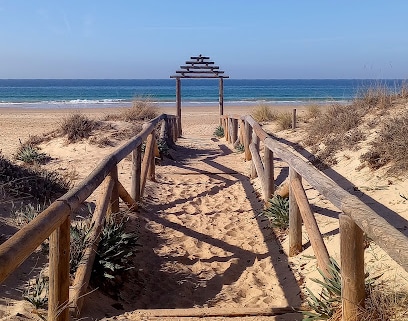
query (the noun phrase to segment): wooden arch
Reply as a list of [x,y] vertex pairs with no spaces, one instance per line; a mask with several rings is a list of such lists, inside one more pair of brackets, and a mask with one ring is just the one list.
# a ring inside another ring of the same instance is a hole
[[177,70],[175,75],[169,76],[176,79],[176,97],[177,119],[177,127],[179,138],[182,134],[181,119],[181,79],[184,78],[219,78],[219,109],[220,115],[223,115],[224,101],[224,92],[223,78],[229,78],[229,76],[224,75],[224,71],[220,70],[219,66],[215,66],[213,61],[210,61],[210,57],[203,56],[201,55],[190,57],[191,60],[185,62],[185,65],[180,65],[180,70]]

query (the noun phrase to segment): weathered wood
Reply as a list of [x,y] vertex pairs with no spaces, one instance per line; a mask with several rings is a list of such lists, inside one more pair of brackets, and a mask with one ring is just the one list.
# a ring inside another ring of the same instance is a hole
[[15,234],[0,245],[0,283],[2,282],[28,257],[46,238],[66,220],[70,212],[70,207],[64,202],[57,201],[53,203],[33,220],[15,233]]
[[70,266],[70,216],[68,215],[64,221],[51,235],[49,245],[49,298],[48,321],[69,321],[69,290],[70,280],[69,276]]
[[293,109],[292,112],[292,129],[296,129],[297,120],[296,113],[296,109]]
[[364,307],[365,291],[365,286],[364,282],[365,278],[364,271],[364,259],[363,232],[348,215],[340,214],[339,220],[340,226],[340,245],[342,292],[342,320],[347,321],[357,321],[360,319],[358,315],[359,310]]
[[226,141],[229,142],[230,140],[229,135],[230,137],[229,121],[227,116],[226,115],[225,122],[225,130],[224,132]]
[[142,198],[144,190],[145,187],[148,174],[148,167],[149,167],[151,163],[151,159],[153,156],[154,135],[154,134],[155,133],[152,133],[148,136],[145,147],[145,151],[142,163],[141,174],[141,187],[140,194]]
[[264,169],[261,158],[259,154],[259,152],[255,144],[251,142],[250,147],[250,152],[251,150],[253,168],[255,168],[255,172],[260,179],[261,184],[263,193],[264,193],[265,189],[265,176]]
[[182,136],[181,116],[181,83],[180,78],[176,78],[176,106],[177,124],[177,136],[180,137]]
[[281,183],[277,189],[276,188],[275,194],[278,195],[282,197],[289,197],[289,180],[288,178],[283,182]]
[[296,176],[291,178],[290,182],[292,191],[295,198],[300,211],[300,213],[310,240],[310,242],[316,257],[318,265],[324,274],[325,273],[329,277],[329,273],[330,260],[328,252],[324,242],[314,215],[310,207],[306,194],[299,176]]
[[[288,233],[289,237],[289,256],[295,256],[302,251],[302,219],[299,208],[298,204],[297,204],[293,189],[291,184],[290,184],[289,193],[289,229]],[[290,182],[294,180],[301,180],[300,175],[294,170],[290,167],[289,174]]]
[[[189,65],[195,65],[193,66],[198,65],[211,65],[209,64],[213,65],[215,63],[212,61],[205,61],[199,60],[195,61],[193,60],[191,61],[186,61],[185,64],[187,65],[191,64]],[[209,57],[206,57],[206,59],[209,59]],[[193,58],[191,59],[195,59],[197,58]]]
[[223,77],[219,78],[219,114],[221,117],[224,113],[224,88]]
[[240,142],[244,147],[245,149],[244,138],[245,126],[245,122],[241,119],[238,120],[239,124],[239,138],[238,138]]
[[221,74],[225,72],[220,70],[215,70],[209,69],[211,70],[205,70],[204,68],[198,69],[200,70],[195,70],[194,67],[189,67],[193,70],[179,70],[175,72],[177,73],[181,73],[183,76],[187,75],[202,74],[212,73],[210,74]]
[[252,128],[247,121],[245,121],[245,125],[244,140],[245,156],[245,160],[247,161],[251,160],[251,156],[252,156],[250,152],[249,146],[251,142],[251,138]]
[[158,152],[158,148],[157,141],[154,131],[153,133],[152,140],[152,148],[150,151],[152,155],[149,157],[150,161],[150,163],[148,167],[147,179],[150,181],[155,181],[155,156],[159,154]]
[[119,196],[117,183],[118,181],[118,172],[117,165],[116,165],[114,166],[113,166],[111,171],[109,175],[112,179],[114,182],[114,186],[112,191],[110,195],[110,199],[107,212],[107,216],[113,213],[118,213],[119,211]]
[[351,195],[348,199],[343,200],[343,204],[341,208],[344,213],[351,217],[356,224],[364,231],[364,233],[378,245],[387,252],[388,255],[392,258],[408,272],[408,251],[406,250],[408,245],[408,238],[393,226],[391,226],[388,222],[373,211],[356,197]]
[[255,308],[247,308],[235,307],[233,308],[209,308],[175,309],[160,309],[138,310],[128,316],[128,320],[133,321],[140,320],[140,318],[163,318],[168,317],[178,318],[198,317],[196,318],[225,317],[236,317],[234,318],[249,316],[277,316],[295,312],[302,309],[299,308],[295,309],[292,307],[277,307]]
[[264,185],[265,183],[264,190],[264,200],[266,204],[268,201],[272,196],[274,192],[274,169],[273,156],[273,152],[269,150],[265,145],[264,148]]
[[136,147],[132,153],[132,168],[131,189],[131,195],[133,199],[137,202],[141,199],[140,195],[141,175],[141,163],[142,149],[141,145],[140,145]]
[[211,66],[195,65],[181,65],[180,68],[183,69],[218,69],[221,67],[217,66]]
[[[250,176],[251,178],[255,178],[257,177],[257,173],[256,166],[255,162],[257,162],[257,160],[254,161],[254,156],[255,154],[259,156],[259,144],[260,142],[258,137],[255,132],[253,132],[252,137],[252,142],[250,145],[251,155],[252,162],[251,165],[251,172]],[[255,152],[251,150],[251,147],[252,143],[255,147],[256,151],[256,154]]]
[[170,76],[170,78],[180,79],[181,78],[201,79],[200,78],[206,79],[210,79],[225,78],[229,78],[229,76],[221,75],[213,74],[215,75],[198,75],[184,76],[178,75]]
[[92,230],[89,236],[89,243],[85,249],[83,256],[78,266],[75,276],[74,282],[71,288],[71,293],[70,298],[72,303],[71,310],[74,315],[79,316],[81,311],[84,299],[89,283],[100,238],[100,234],[103,228],[109,204],[110,196],[116,183],[112,176],[108,176],[104,182],[102,192],[96,206],[92,219]]
[[130,211],[136,211],[138,208],[138,204],[126,190],[122,184],[118,180],[118,186],[119,196],[124,202],[128,207]]
[[236,140],[237,142],[238,134],[238,120],[236,119],[232,119],[231,117],[231,143],[235,144]]

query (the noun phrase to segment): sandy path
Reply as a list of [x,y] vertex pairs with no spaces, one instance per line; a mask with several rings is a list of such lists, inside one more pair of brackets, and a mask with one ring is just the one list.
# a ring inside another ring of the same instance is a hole
[[[212,307],[220,308],[249,307],[254,308],[296,306],[300,306],[299,287],[288,265],[286,256],[280,248],[266,222],[262,222],[257,215],[262,207],[262,203],[258,200],[246,174],[248,163],[242,162],[242,155],[233,153],[224,143],[208,136],[180,138],[173,160],[166,160],[164,166],[157,167],[157,182],[149,185],[147,189],[147,204],[141,215],[145,228],[141,229],[142,252],[137,255],[136,267],[121,296],[127,303],[123,308],[129,312],[114,320],[124,320],[131,317],[135,320],[145,320],[129,311],[140,309]],[[260,316],[250,320],[264,320]],[[290,321],[299,318],[292,315]],[[94,311],[89,311],[91,315],[95,316]]]

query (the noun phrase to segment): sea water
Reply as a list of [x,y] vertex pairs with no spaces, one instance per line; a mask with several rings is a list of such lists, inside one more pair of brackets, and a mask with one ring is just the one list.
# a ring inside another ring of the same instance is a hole
[[[0,107],[51,108],[75,108],[129,106],[134,99],[148,99],[164,106],[175,106],[175,79],[0,79]],[[277,79],[224,79],[224,104],[229,105],[284,104],[292,105],[297,104],[322,103],[335,101],[346,102],[354,98],[365,89],[379,84],[392,88],[398,87],[405,81],[401,80],[381,80],[321,79],[283,80]],[[181,79],[181,85],[182,101],[183,105],[196,106],[217,105],[219,96],[219,79]]]

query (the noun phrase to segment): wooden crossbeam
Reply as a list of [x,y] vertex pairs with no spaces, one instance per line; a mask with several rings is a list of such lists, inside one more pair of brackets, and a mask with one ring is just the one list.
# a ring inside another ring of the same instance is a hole
[[199,64],[197,65],[208,64],[206,65],[210,64],[214,64],[214,62],[212,61],[187,61],[184,63],[188,64],[195,65]]
[[229,76],[222,75],[218,75],[214,74],[215,75],[189,75],[185,76],[181,75],[173,75],[169,77],[171,78],[197,78],[195,79],[203,78],[229,78]]
[[204,59],[210,59],[210,57],[203,56],[199,55],[200,56],[193,56],[189,58],[192,59],[197,59],[195,60]]
[[209,66],[193,65],[195,66],[189,65],[183,65],[179,67],[182,69],[219,69],[219,66]]
[[189,70],[191,71],[185,70],[180,70],[176,71],[176,73],[189,74],[187,73],[196,74],[203,74],[207,73],[218,74],[224,73],[224,71],[220,71],[214,70],[215,71],[209,70],[204,70],[200,69],[202,70]]

